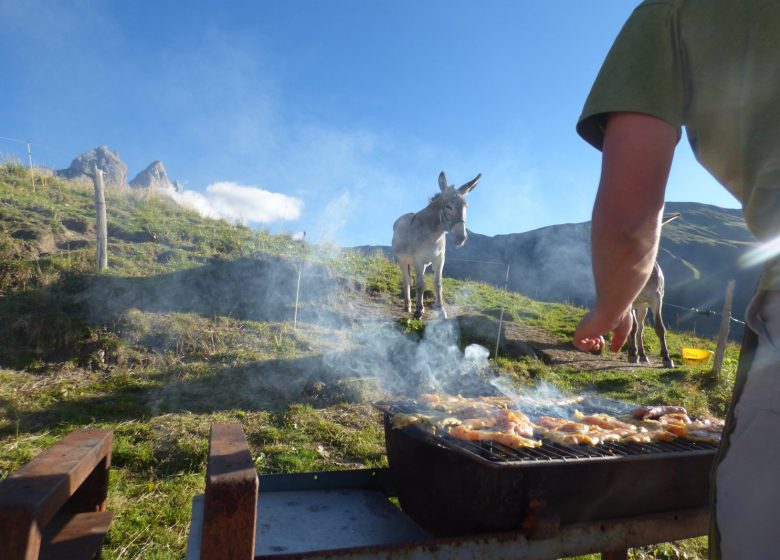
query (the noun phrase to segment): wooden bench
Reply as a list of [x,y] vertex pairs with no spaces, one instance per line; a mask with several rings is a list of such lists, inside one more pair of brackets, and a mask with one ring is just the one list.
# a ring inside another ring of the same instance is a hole
[[0,557],[4,560],[64,559],[73,560],[99,558],[102,544],[113,515],[105,509],[113,434],[110,430],[84,429],[72,432],[0,482]]

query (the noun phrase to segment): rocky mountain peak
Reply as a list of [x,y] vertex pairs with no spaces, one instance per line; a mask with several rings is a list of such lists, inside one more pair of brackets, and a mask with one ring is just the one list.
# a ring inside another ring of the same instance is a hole
[[107,188],[125,188],[127,184],[127,166],[120,158],[118,153],[111,151],[105,144],[100,146],[81,155],[74,159],[69,168],[55,171],[56,175],[70,179],[85,178],[91,178],[95,163],[104,173],[104,183]]
[[174,186],[169,177],[162,162],[158,160],[152,163],[135,177],[129,184],[132,188],[146,188],[169,189],[173,189]]

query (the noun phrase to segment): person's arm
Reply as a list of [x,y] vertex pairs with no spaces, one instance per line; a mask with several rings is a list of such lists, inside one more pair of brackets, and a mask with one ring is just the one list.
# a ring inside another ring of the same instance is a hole
[[592,217],[592,254],[596,299],[594,307],[583,319],[575,331],[573,343],[579,349],[585,351],[600,350],[604,345],[604,334],[612,332],[611,350],[618,351],[626,340],[631,328],[630,307],[649,278],[657,253],[664,203],[665,190],[677,140],[677,132],[674,127],[661,119],[638,113],[614,113],[609,116],[604,139],[601,177]]

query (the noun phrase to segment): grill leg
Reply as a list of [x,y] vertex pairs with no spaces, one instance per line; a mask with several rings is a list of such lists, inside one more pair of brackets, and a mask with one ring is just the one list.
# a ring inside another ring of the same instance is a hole
[[628,556],[628,549],[623,549],[621,550],[612,551],[606,552],[606,551],[601,553],[601,560],[627,560]]

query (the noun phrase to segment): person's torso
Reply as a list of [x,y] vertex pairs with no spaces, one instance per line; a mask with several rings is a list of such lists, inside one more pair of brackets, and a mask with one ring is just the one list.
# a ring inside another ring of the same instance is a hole
[[685,103],[683,118],[692,147],[698,160],[743,203],[746,222],[756,236],[765,241],[780,235],[780,0],[678,0],[676,8],[677,39],[685,85]]

